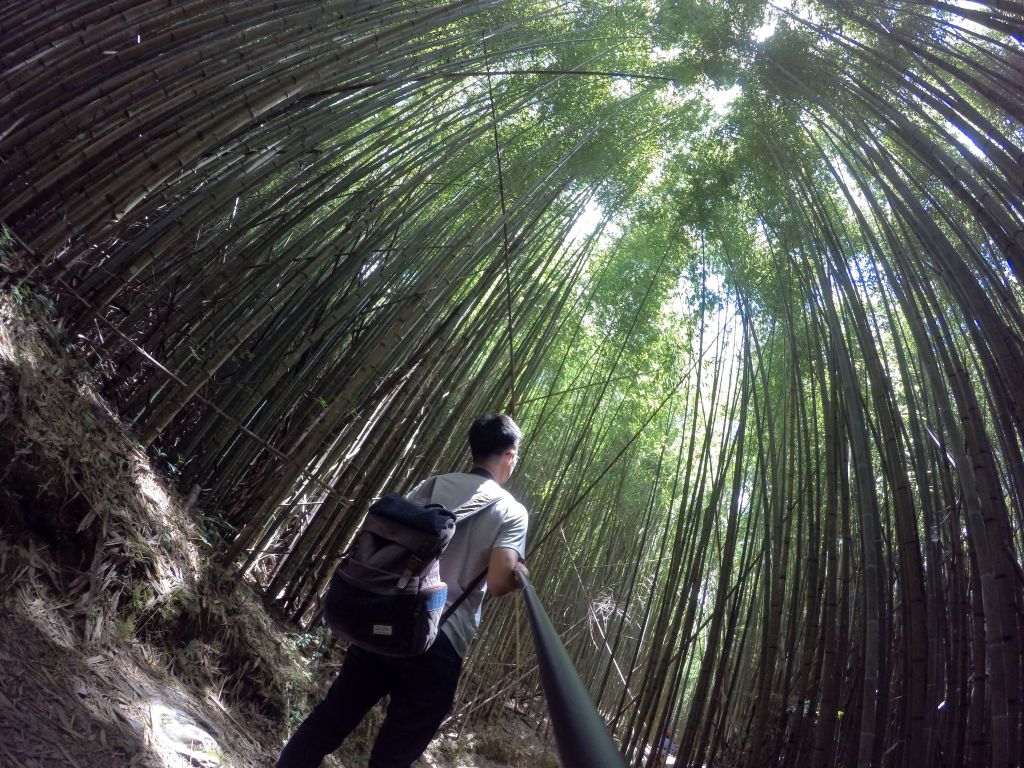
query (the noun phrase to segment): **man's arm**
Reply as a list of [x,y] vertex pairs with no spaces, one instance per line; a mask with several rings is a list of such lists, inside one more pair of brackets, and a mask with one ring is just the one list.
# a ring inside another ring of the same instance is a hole
[[529,572],[524,563],[520,561],[519,553],[514,549],[507,547],[494,547],[490,552],[487,576],[487,592],[493,596],[499,597],[518,589],[520,585],[515,575],[515,571],[521,571],[528,576]]

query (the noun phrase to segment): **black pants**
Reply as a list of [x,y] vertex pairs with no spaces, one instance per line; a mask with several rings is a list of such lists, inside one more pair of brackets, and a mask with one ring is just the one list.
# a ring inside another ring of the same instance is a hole
[[338,676],[325,698],[301,724],[286,745],[277,764],[278,768],[312,768],[320,765],[323,757],[337,749],[370,709],[387,694],[391,696],[385,718],[370,754],[368,768],[407,768],[422,754],[452,706],[463,662],[443,632],[429,650],[418,656],[406,658],[386,657],[354,647],[349,648]]

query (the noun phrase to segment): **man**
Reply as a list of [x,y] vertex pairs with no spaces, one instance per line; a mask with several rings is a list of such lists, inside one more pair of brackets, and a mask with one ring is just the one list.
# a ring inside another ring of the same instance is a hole
[[[516,571],[528,572],[524,564],[527,517],[526,509],[500,486],[507,482],[516,467],[521,430],[508,415],[487,413],[471,424],[468,436],[472,459],[472,470],[442,475],[421,482],[407,497],[419,503],[437,503],[453,510],[479,494],[497,499],[493,505],[458,524],[455,533],[440,561],[440,576],[448,584],[448,605],[458,601],[464,592],[469,592],[441,627],[436,641],[425,653],[409,658],[386,657],[354,646],[349,648],[338,676],[324,700],[306,718],[284,748],[277,768],[301,768],[319,766],[324,756],[335,750],[376,703],[390,693],[386,715],[369,757],[369,768],[406,768],[421,755],[451,709],[465,655],[479,625],[484,593],[501,596],[518,589]],[[486,568],[486,578],[475,585],[474,581]]]

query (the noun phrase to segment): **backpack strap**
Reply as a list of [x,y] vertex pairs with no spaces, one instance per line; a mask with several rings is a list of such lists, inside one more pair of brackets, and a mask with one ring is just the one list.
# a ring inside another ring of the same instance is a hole
[[[454,510],[456,517],[456,526],[465,520],[483,511],[492,507],[503,498],[503,493],[490,497],[485,497],[482,502],[471,504],[472,500]],[[486,566],[473,580],[470,584],[451,605],[446,608],[439,621],[438,629],[449,619],[468,596],[475,592],[487,575],[488,568]]]
[[[503,498],[504,491],[491,496],[486,496],[481,499],[472,498],[452,511],[456,514],[456,525],[478,514],[491,507]],[[446,608],[441,617],[438,625],[439,629],[457,609],[466,598],[477,589],[486,576],[487,567],[476,576],[469,586],[451,605]],[[420,503],[428,503],[432,501],[437,475],[429,480],[429,486],[424,489],[426,499]]]
[[478,500],[471,499],[454,510],[452,510],[456,517],[456,525],[492,507],[503,498],[503,492],[495,495]]
[[489,568],[485,567],[474,579],[471,583],[468,589],[461,594],[452,605],[445,609],[439,622],[439,628],[455,611],[467,596],[476,590],[488,573]]
[[448,607],[444,611],[439,621],[438,627],[439,629],[456,610],[466,598],[470,594],[476,591],[488,572],[488,568],[485,568],[473,581],[467,589]]
[[[497,493],[488,496],[476,494],[461,505],[450,511],[456,516],[456,525],[466,519],[470,518],[494,505],[504,497],[505,491],[499,487]],[[432,503],[438,476],[434,476],[428,480],[422,492],[417,494],[415,499],[410,499],[425,506]]]
[[416,497],[408,499],[424,506],[430,504],[432,499],[437,480],[437,476],[433,476],[426,481],[422,490],[414,495]]

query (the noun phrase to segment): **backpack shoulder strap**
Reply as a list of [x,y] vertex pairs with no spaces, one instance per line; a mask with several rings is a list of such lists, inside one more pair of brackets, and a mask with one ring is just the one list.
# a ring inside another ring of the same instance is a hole
[[431,503],[436,485],[437,479],[436,475],[424,481],[422,489],[415,494],[410,500],[425,506]]
[[486,568],[477,575],[466,590],[449,606],[444,611],[439,621],[438,627],[442,626],[450,617],[467,597],[471,593],[475,592],[486,576],[488,568]]
[[452,511],[456,516],[456,525],[461,522],[493,506],[504,498],[506,492],[499,487],[497,492],[487,495],[475,495]]
[[[465,504],[454,510],[456,514],[456,525],[465,520],[491,507],[503,498],[505,492],[499,489],[499,493],[485,497],[481,500],[471,499]],[[439,627],[443,625],[471,593],[475,592],[486,577],[488,569],[485,567],[473,580],[470,584],[451,605],[446,608],[439,622]]]

